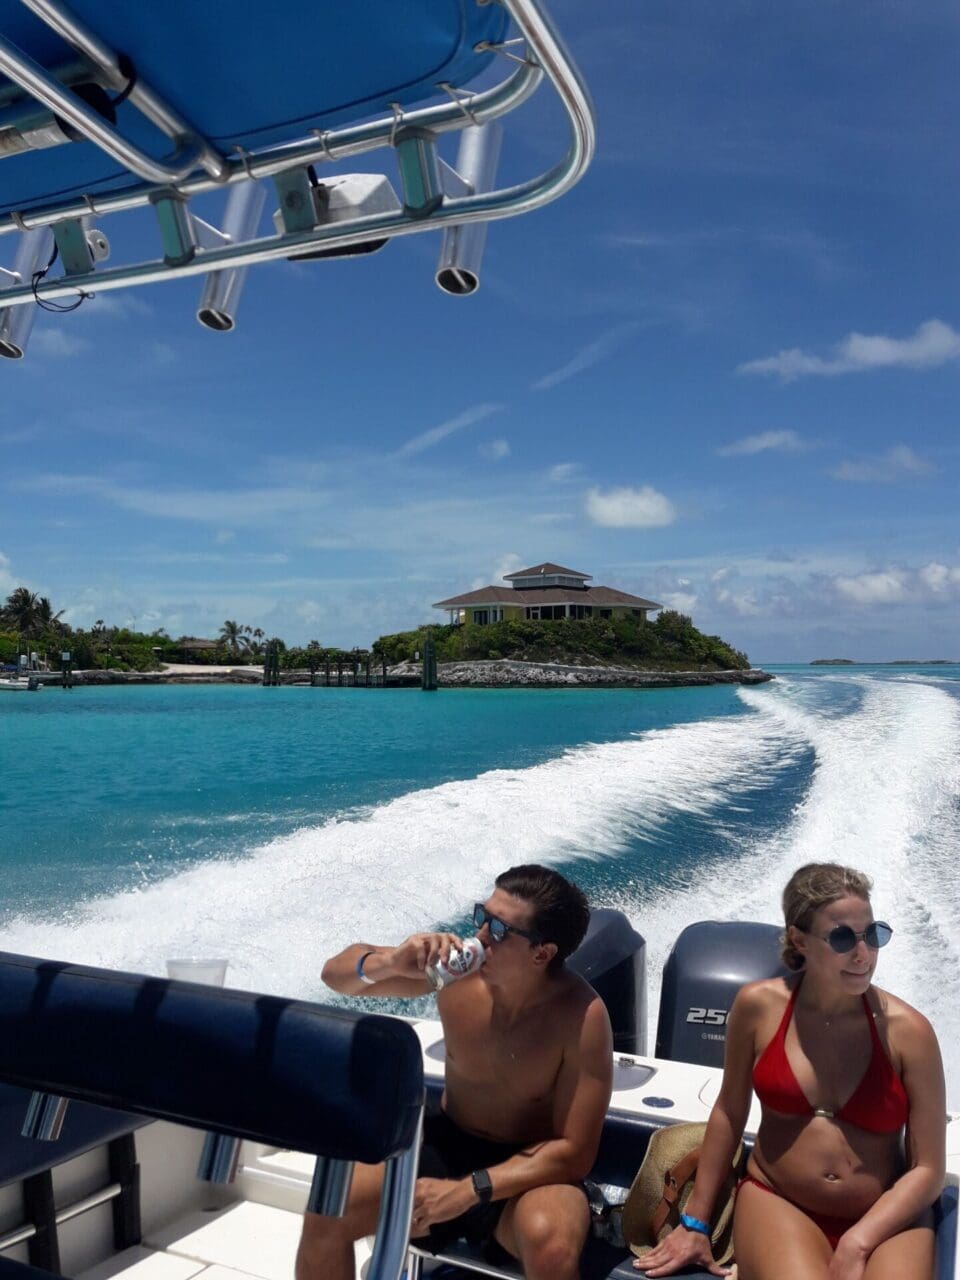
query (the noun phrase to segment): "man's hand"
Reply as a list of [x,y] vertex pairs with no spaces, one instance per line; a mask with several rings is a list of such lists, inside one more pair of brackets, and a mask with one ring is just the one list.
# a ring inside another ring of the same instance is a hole
[[418,1178],[416,1186],[413,1215],[411,1226],[411,1236],[416,1237],[426,1233],[431,1224],[445,1222],[460,1215],[478,1204],[477,1197],[470,1179],[452,1180],[429,1178]]
[[390,952],[381,952],[376,966],[381,976],[415,979],[422,978],[426,968],[436,964],[438,960],[446,961],[452,949],[460,949],[463,944],[459,936],[449,932],[415,933]]
[[731,1268],[720,1266],[713,1257],[710,1240],[702,1233],[688,1230],[679,1225],[653,1249],[633,1263],[635,1269],[650,1277],[669,1276],[684,1268],[695,1266],[716,1276],[726,1276],[730,1274]]

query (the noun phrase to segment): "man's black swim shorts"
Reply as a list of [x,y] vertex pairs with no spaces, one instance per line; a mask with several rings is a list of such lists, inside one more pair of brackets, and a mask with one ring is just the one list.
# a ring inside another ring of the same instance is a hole
[[[475,1171],[501,1163],[517,1153],[526,1144],[505,1144],[487,1140],[459,1129],[436,1104],[432,1107],[428,1104],[418,1171],[418,1176],[442,1179],[460,1179]],[[463,1238],[487,1251],[493,1246],[492,1253],[503,1253],[492,1237],[507,1201],[498,1201],[485,1204],[477,1204],[457,1218],[431,1225],[428,1232],[412,1242],[432,1253],[441,1252],[456,1239]]]

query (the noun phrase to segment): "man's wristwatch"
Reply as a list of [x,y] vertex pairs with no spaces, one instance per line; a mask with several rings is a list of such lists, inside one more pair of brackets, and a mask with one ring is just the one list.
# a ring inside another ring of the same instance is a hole
[[486,1169],[483,1169],[472,1172],[471,1179],[474,1191],[480,1204],[485,1204],[489,1203],[492,1197],[492,1183],[489,1173]]

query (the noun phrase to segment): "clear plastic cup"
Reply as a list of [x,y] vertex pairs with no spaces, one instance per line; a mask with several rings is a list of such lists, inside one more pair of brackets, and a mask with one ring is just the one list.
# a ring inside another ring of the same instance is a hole
[[168,977],[201,984],[220,986],[224,986],[228,963],[227,959],[192,957],[168,959],[166,963]]

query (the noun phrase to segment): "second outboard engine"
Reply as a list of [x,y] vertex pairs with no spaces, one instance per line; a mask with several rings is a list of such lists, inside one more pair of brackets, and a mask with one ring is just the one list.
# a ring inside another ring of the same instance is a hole
[[779,941],[782,930],[775,925],[747,922],[706,922],[691,924],[678,937],[664,967],[655,1051],[656,1057],[712,1066],[723,1065],[727,1014],[737,992],[744,983],[786,974],[779,955]]
[[583,942],[567,961],[568,967],[581,976],[597,991],[607,1008],[612,1025],[614,1050],[643,1056],[646,1051],[646,1027],[647,1019],[645,941],[633,928],[623,913],[609,908],[598,908],[591,911],[590,923]]

